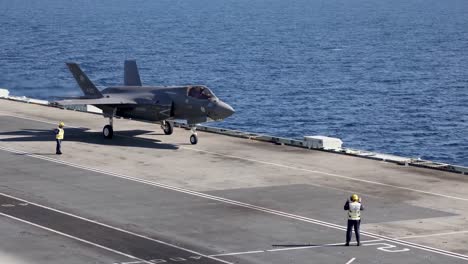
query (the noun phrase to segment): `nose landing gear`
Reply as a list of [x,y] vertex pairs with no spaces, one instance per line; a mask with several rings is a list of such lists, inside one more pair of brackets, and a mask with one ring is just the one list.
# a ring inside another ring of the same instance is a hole
[[190,137],[190,142],[193,146],[194,145],[198,143],[198,139],[196,131],[196,127],[192,127],[191,130],[192,133]]

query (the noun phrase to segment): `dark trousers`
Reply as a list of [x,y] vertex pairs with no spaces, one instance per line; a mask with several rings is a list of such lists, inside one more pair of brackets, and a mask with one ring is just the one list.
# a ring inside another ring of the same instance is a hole
[[348,243],[351,241],[352,233],[352,229],[354,228],[355,233],[357,242],[360,243],[360,220],[348,220],[347,224],[346,243]]
[[56,140],[56,154],[61,154],[61,141],[63,140],[57,139]]

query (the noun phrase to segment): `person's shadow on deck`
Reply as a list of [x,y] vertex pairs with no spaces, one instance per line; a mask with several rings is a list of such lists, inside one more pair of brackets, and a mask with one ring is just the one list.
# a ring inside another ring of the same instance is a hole
[[338,244],[275,244],[271,246],[276,247],[293,248],[310,247],[336,247],[343,246],[346,244],[344,243],[340,243]]

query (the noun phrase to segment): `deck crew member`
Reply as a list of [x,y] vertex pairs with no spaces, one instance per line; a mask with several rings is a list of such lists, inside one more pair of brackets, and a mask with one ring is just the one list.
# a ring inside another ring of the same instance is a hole
[[346,236],[346,246],[350,246],[349,245],[352,235],[352,230],[354,227],[355,234],[356,236],[357,246],[360,246],[360,231],[361,213],[364,209],[364,208],[361,203],[361,198],[359,198],[357,194],[353,194],[350,198],[350,200],[347,200],[344,206],[344,210],[348,211],[347,231]]
[[64,123],[62,122],[60,122],[58,126],[59,127],[54,130],[56,137],[56,153],[57,155],[61,155],[62,154],[61,149],[61,143],[64,138]]

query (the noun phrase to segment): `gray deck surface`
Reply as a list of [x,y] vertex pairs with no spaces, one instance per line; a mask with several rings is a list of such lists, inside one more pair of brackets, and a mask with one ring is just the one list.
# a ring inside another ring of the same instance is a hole
[[[0,263],[198,263],[468,263],[467,176],[409,167],[340,155],[281,146],[200,132],[198,146],[187,145],[189,132],[178,128],[172,136],[162,135],[157,125],[117,119],[115,125],[118,136],[111,140],[102,139],[100,131],[106,120],[99,116],[1,100],[0,108]],[[354,192],[360,194],[367,209],[363,214],[363,246],[344,247],[345,212],[342,207],[347,197]],[[53,128],[58,120],[64,120],[67,125],[62,157],[54,155]]]

